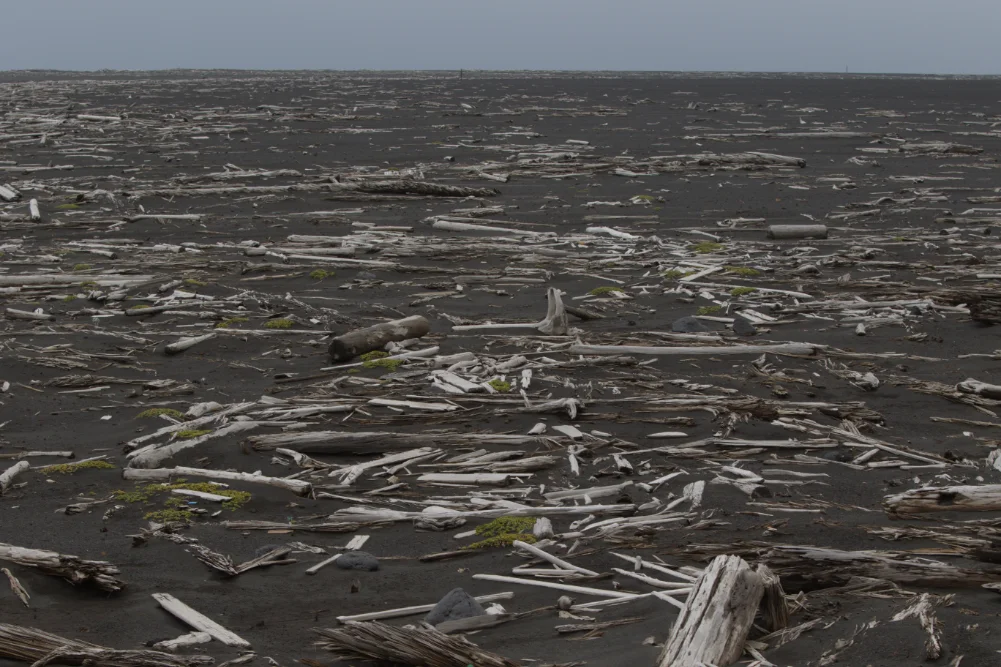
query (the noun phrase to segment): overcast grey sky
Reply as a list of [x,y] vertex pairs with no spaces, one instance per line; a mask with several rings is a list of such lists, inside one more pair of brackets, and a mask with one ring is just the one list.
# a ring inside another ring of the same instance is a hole
[[1001,74],[1001,0],[604,0],[285,0],[5,0],[2,14],[4,29],[0,44],[0,69],[91,69],[229,68],[268,69],[497,69],[830,71]]

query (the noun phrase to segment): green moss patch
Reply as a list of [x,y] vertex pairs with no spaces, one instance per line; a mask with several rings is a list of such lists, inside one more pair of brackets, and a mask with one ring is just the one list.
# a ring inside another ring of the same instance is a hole
[[738,287],[731,290],[730,293],[733,296],[737,297],[753,293],[758,291],[757,288],[749,287]]
[[589,291],[589,294],[595,296],[608,296],[612,295],[616,293],[624,293],[622,289],[618,287],[608,286],[601,286],[593,289]]
[[709,241],[705,241],[689,246],[689,249],[699,254],[708,254],[716,252],[724,248],[723,244]]
[[291,329],[294,323],[291,319],[285,318],[278,318],[267,321],[264,326],[268,329]]
[[231,317],[233,318],[228,318],[220,322],[216,325],[216,328],[230,328],[232,325],[237,324],[249,322],[249,318],[243,317]]
[[[235,510],[241,507],[253,497],[249,492],[227,489],[210,482],[187,482],[183,480],[179,480],[175,483],[139,485],[133,491],[117,490],[112,494],[116,500],[122,502],[147,504],[158,494],[180,489],[210,493],[227,497],[230,499],[222,503],[222,507],[229,510]],[[165,505],[170,509],[176,509],[182,507],[187,500],[177,497],[171,497],[166,500]]]
[[180,439],[194,439],[212,433],[212,430],[188,429],[176,432],[176,437]]
[[73,474],[81,470],[102,469],[115,469],[116,466],[104,460],[95,460],[86,462],[59,464],[48,466],[41,468],[41,472],[45,474]]
[[178,410],[170,408],[161,408],[150,408],[140,413],[135,417],[138,419],[147,419],[162,416],[168,416],[182,421],[185,417],[184,413]]
[[394,372],[404,361],[400,359],[378,358],[369,360],[363,362],[363,367],[371,369],[380,368],[384,368]]
[[748,267],[732,266],[725,266],[724,268],[726,272],[742,276],[751,277],[758,276],[762,273],[759,270]]
[[500,393],[505,393],[511,391],[511,383],[498,379],[492,379],[488,384]]
[[492,537],[505,534],[520,533],[526,533],[532,530],[537,520],[531,517],[524,517],[502,516],[475,528],[475,533],[483,537]]
[[323,280],[335,276],[335,272],[321,269],[316,269],[309,274],[309,278],[316,280]]
[[711,315],[720,312],[721,307],[717,305],[711,306],[703,306],[697,309],[697,315]]
[[515,540],[531,544],[536,542],[536,538],[532,534],[526,533],[504,533],[464,546],[462,550],[473,550],[490,548],[505,547],[511,546]]

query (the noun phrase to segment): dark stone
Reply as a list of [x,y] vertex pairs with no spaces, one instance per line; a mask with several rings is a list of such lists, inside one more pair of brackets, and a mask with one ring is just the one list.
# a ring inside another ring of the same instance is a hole
[[744,337],[757,335],[757,329],[751,322],[740,316],[736,316],[733,325],[733,331],[735,335]]
[[829,450],[822,455],[822,458],[829,460],[845,463],[850,463],[855,457],[851,450],[843,449],[837,449],[833,450]]
[[431,625],[437,625],[444,622],[471,618],[483,615],[487,612],[476,600],[461,588],[455,588],[443,597],[427,615],[424,620]]
[[690,316],[686,316],[675,320],[672,324],[672,331],[676,333],[702,333],[710,331],[701,321],[694,317]]
[[[255,557],[261,557],[277,549],[281,549],[285,545],[269,544],[260,547],[255,550]],[[288,558],[289,554],[287,552],[286,554],[278,557],[279,561]]]
[[360,551],[347,551],[340,556],[334,563],[338,568],[350,570],[377,571],[380,567],[378,559],[370,554]]

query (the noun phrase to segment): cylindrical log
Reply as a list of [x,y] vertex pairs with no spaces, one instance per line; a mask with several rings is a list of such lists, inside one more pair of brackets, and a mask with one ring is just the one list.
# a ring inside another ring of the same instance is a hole
[[31,221],[41,221],[41,216],[40,211],[38,203],[36,199],[31,199],[29,203],[29,213]]
[[1001,386],[986,383],[971,378],[957,384],[956,388],[959,392],[979,395],[985,398],[996,400],[1001,400]]
[[779,240],[816,238],[825,239],[828,237],[828,228],[824,225],[783,225],[769,225],[767,233],[768,238]]
[[1001,485],[982,485],[977,486],[926,487],[915,489],[898,494],[886,496],[883,502],[884,509],[890,517],[911,514],[950,511],[972,512],[979,511],[994,511],[1001,510]]
[[413,316],[388,322],[361,329],[355,330],[334,338],[330,344],[329,351],[332,363],[341,362],[350,360],[365,353],[382,349],[387,343],[422,337],[430,332],[430,325],[427,319],[421,316]]

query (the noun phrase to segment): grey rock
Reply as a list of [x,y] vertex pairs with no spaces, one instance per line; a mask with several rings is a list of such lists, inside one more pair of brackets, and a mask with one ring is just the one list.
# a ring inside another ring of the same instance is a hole
[[733,331],[735,335],[744,337],[749,336],[753,336],[757,334],[757,329],[751,322],[740,316],[736,316],[733,325]]
[[443,597],[427,615],[424,620],[431,625],[437,625],[447,621],[451,621],[476,617],[486,614],[485,609],[471,596],[461,588],[455,588]]
[[370,554],[362,551],[347,551],[340,556],[335,562],[336,566],[341,569],[350,570],[377,571],[380,567],[378,559]]
[[672,331],[676,333],[701,333],[710,331],[701,321],[694,317],[690,316],[686,316],[675,320],[672,324]]
[[822,454],[822,458],[829,460],[845,463],[849,463],[857,456],[851,452],[853,451],[846,449],[832,449]]
[[361,271],[356,274],[357,279],[368,280],[375,280],[379,277],[374,272],[368,271]]

